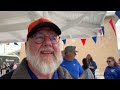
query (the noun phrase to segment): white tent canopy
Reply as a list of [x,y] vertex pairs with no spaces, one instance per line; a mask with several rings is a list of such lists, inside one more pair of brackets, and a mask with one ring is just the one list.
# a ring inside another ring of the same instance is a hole
[[98,32],[98,31],[101,27],[101,25],[103,21],[106,14],[106,11],[0,11],[0,43],[4,43],[21,42],[25,42],[26,40],[28,25],[29,25],[31,21],[35,20],[41,17],[43,17],[47,18],[53,22],[60,27],[62,32],[61,37],[63,39],[70,38],[70,37],[74,38],[81,37],[89,38],[87,37],[97,36]]

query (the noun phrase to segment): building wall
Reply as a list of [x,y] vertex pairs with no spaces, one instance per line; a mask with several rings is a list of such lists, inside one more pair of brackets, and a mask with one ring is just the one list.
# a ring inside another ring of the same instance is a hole
[[87,54],[91,54],[98,67],[100,74],[103,75],[105,68],[107,65],[106,61],[107,57],[112,56],[114,56],[116,60],[117,61],[119,57],[118,55],[118,51],[117,38],[115,35],[115,34],[109,23],[109,20],[112,18],[114,24],[116,23],[117,19],[117,18],[113,16],[108,16],[110,17],[107,17],[104,19],[103,24],[105,32],[104,37],[103,35],[102,40],[99,36],[97,39],[96,45],[94,42],[91,37],[86,39],[86,42],[84,46],[82,45],[81,38],[79,38],[75,39],[75,41],[73,44],[70,39],[67,39],[66,45],[62,45],[63,49],[64,48],[69,45],[74,45],[76,46],[76,50],[80,51],[78,52],[76,57],[79,61],[82,66],[82,60],[85,56],[86,57]]
[[[60,41],[61,43],[61,50],[63,50],[66,46],[70,45],[74,45],[76,46],[76,50],[80,51],[78,52],[76,57],[82,66],[82,60],[85,56],[86,57],[87,54],[91,54],[94,60],[97,64],[100,74],[103,75],[104,70],[107,65],[106,61],[107,57],[112,56],[114,56],[116,60],[117,61],[119,57],[118,58],[118,53],[117,38],[114,33],[114,32],[109,23],[109,20],[112,18],[114,25],[118,19],[117,18],[113,16],[108,16],[110,17],[106,17],[103,22],[103,25],[105,29],[105,33],[103,38],[102,36],[102,40],[99,36],[97,39],[96,45],[94,42],[91,37],[86,39],[86,42],[84,46],[82,45],[81,38],[78,38],[74,39],[74,43],[73,41],[72,43],[70,39],[67,39],[67,41],[65,45],[64,45],[62,41]],[[21,60],[25,57],[25,50],[24,45],[25,47],[24,43],[22,43],[21,48],[21,52],[20,56]]]

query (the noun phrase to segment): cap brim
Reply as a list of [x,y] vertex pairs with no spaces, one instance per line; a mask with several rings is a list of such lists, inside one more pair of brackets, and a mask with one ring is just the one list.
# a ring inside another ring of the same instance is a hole
[[40,23],[33,27],[29,33],[28,32],[27,38],[28,38],[33,35],[37,32],[39,31],[38,28],[47,27],[51,28],[52,29],[59,35],[61,34],[61,31],[59,27],[53,23],[47,22],[42,22],[44,23]]

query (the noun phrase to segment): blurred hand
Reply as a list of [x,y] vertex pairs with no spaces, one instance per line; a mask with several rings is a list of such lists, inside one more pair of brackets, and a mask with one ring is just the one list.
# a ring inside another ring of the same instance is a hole
[[89,66],[89,68],[94,69],[94,67],[93,66]]
[[85,79],[85,74],[82,74],[79,79]]

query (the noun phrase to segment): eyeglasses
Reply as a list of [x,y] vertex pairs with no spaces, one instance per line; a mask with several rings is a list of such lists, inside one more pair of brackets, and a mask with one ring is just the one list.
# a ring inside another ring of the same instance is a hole
[[32,39],[36,42],[34,43],[40,44],[44,42],[45,41],[45,37],[49,37],[50,40],[52,44],[55,44],[59,42],[60,38],[57,34],[51,34],[48,36],[49,35],[45,35],[39,32],[39,33],[34,34],[31,38],[34,38]]
[[112,61],[107,61],[105,62],[110,63]]

